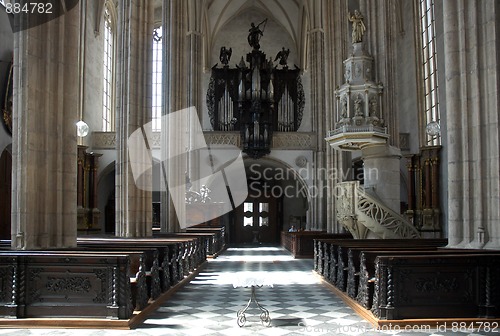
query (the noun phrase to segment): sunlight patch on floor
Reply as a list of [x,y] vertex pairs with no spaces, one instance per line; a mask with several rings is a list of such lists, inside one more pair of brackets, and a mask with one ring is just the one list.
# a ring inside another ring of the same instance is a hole
[[[264,273],[266,277],[274,285],[308,284],[316,284],[320,282],[318,278],[311,272],[297,271],[270,271],[266,272],[258,271],[254,272],[250,271],[245,271],[244,273],[252,274],[253,273],[260,275]],[[241,272],[222,272],[220,273],[200,273],[196,279],[191,281],[192,284],[207,285],[232,285],[238,282],[238,278],[241,274]]]
[[236,262],[263,262],[286,261],[291,261],[296,260],[292,256],[282,255],[233,255],[229,256],[221,256],[210,262],[225,262],[229,261]]

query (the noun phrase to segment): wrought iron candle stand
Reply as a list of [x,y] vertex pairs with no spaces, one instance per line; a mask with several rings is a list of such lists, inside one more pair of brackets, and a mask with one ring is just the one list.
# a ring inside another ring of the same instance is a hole
[[251,285],[251,296],[246,306],[242,309],[237,312],[237,323],[239,327],[243,327],[246,322],[246,317],[245,313],[250,307],[252,302],[255,302],[256,306],[261,311],[260,316],[261,323],[265,326],[269,327],[271,323],[271,319],[268,310],[263,307],[258,301],[256,295],[256,288],[262,287],[262,285]]
[[271,323],[271,319],[269,313],[269,311],[262,306],[257,299],[256,294],[256,288],[260,288],[266,286],[273,287],[272,281],[268,275],[264,272],[238,272],[235,277],[233,284],[234,288],[242,287],[251,289],[251,294],[249,299],[245,307],[241,309],[237,312],[237,323],[240,327],[244,326],[247,320],[245,314],[252,304],[253,301],[257,307],[260,311],[260,319],[263,325],[268,327]]

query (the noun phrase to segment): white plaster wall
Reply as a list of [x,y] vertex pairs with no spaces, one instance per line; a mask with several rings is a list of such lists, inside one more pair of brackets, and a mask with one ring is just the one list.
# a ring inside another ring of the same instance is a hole
[[[269,158],[277,160],[283,162],[296,171],[300,175],[301,175],[308,187],[310,187],[313,185],[311,164],[313,159],[313,151],[285,150],[272,150],[269,156]],[[303,168],[299,167],[296,163],[296,159],[301,156],[306,157],[308,166]]]
[[[85,55],[84,72],[83,117],[85,122],[89,125],[90,131],[102,131],[102,117],[103,95],[103,55],[104,41],[103,37],[104,25],[104,21],[101,17],[100,22],[99,34],[95,33],[96,11],[94,7],[96,2],[88,2],[87,6]],[[87,144],[91,143],[89,135],[85,140]]]
[[[290,216],[306,217],[308,209],[311,207],[311,199],[314,195],[309,194],[309,198],[302,197],[302,191],[307,190],[308,193],[314,193],[312,175],[313,177],[313,172],[311,168],[311,164],[313,155],[312,151],[284,150],[273,150],[268,157],[283,162],[300,175],[302,179],[292,179],[288,181],[282,181],[281,186],[284,195],[283,202],[283,230],[287,231],[290,226]],[[296,162],[298,157],[304,157],[307,161],[307,167],[299,167]],[[306,222],[301,223],[301,228],[305,230]],[[301,186],[302,182],[306,185]]]
[[402,18],[404,33],[400,32],[397,35],[397,55],[398,59],[397,63],[397,75],[394,77],[396,81],[395,89],[397,90],[396,95],[396,104],[399,115],[399,128],[401,133],[410,133],[410,151],[403,151],[403,154],[419,152],[419,146],[418,107],[417,100],[418,96],[417,91],[417,64],[416,55],[421,51],[416,49],[415,42],[415,31],[416,23],[413,17],[413,2],[409,1],[402,1],[400,5],[403,7],[401,13],[406,17]]
[[[407,2],[403,1],[399,4],[402,8],[400,12],[404,17],[400,19],[403,25],[402,30],[398,32],[396,40],[398,61],[396,62],[397,74],[395,77],[396,83],[394,87],[397,91],[395,97],[397,107],[399,115],[399,133],[409,133],[409,149],[402,150],[402,155],[419,153],[419,119],[418,115],[419,111],[418,105],[417,70],[417,53],[421,52],[417,49],[415,43],[415,28],[417,24],[414,17],[413,2]],[[408,182],[407,165],[406,159],[402,158],[400,162],[400,198],[401,202],[408,203],[407,186]]]

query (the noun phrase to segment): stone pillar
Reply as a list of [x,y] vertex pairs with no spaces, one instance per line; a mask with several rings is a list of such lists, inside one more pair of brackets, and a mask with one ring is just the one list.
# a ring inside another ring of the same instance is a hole
[[[499,151],[499,121],[498,108],[500,104],[499,89],[499,61],[497,56],[499,32],[498,12],[500,8],[496,1],[458,1],[443,1],[444,25],[444,69],[446,105],[446,142],[444,146],[448,151],[448,193],[448,204],[449,246],[471,248],[500,248],[499,207],[500,192]],[[478,41],[478,36],[485,37]]]
[[[163,31],[163,57],[162,72],[163,92],[163,116],[187,108],[188,99],[186,78],[188,74],[186,64],[187,57],[186,50],[187,21],[188,17],[185,0],[164,0],[163,5],[162,17]],[[185,184],[187,167],[184,160],[170,160],[166,163],[164,158],[169,157],[169,148],[175,151],[175,144],[182,145],[181,141],[174,143],[175,137],[169,134],[176,134],[176,125],[166,124],[167,118],[162,118],[161,145],[161,152],[163,168],[162,181],[162,187],[168,187],[165,178],[179,186]],[[184,203],[185,197],[182,192],[169,194],[168,190],[161,193],[161,230],[168,232],[180,232],[179,218],[185,218],[185,209],[175,209],[172,197],[177,197],[176,204]],[[183,152],[179,147],[178,152]]]
[[[323,11],[325,30],[325,58],[330,61],[325,62],[326,86],[326,92],[334,92],[335,88],[342,83],[344,79],[343,74],[344,74],[343,61],[348,55],[348,40],[344,36],[349,36],[348,27],[346,23],[346,13],[348,13],[347,3],[343,1],[323,1]],[[344,166],[351,162],[351,153],[334,150],[331,146],[326,146],[326,170],[328,173],[326,177],[327,181],[327,212],[326,216],[327,230],[330,233],[342,232],[344,228],[337,222],[335,202],[337,195],[337,183],[342,182],[342,178],[348,172],[349,166]],[[327,130],[335,129],[336,120],[335,113],[337,101],[334,94],[326,94],[325,99],[326,104],[325,109],[325,117]],[[318,137],[323,140],[323,135],[319,133]]]
[[400,212],[400,163],[401,153],[399,149],[388,145],[376,145],[367,147],[362,149],[362,155],[364,163],[364,186],[367,192],[372,192],[381,200],[383,204],[399,214]]
[[326,170],[326,155],[325,157],[326,144],[322,137],[326,133],[325,116],[325,65],[326,61],[325,54],[325,33],[323,25],[322,1],[314,1],[309,1],[311,11],[310,16],[310,29],[308,33],[309,45],[309,67],[311,75],[311,87],[314,88],[311,92],[310,101],[311,110],[313,117],[313,130],[317,135],[317,146],[316,150],[313,154],[313,159],[312,166],[315,171],[314,176],[316,176],[310,196],[310,207],[306,229],[317,230],[327,230],[326,215],[327,187],[324,173]]
[[[132,133],[150,122],[152,110],[151,102],[152,46],[153,16],[153,1],[125,0],[119,1],[118,14],[118,33],[116,83],[116,132],[117,152],[116,175],[116,235],[122,237],[143,237],[152,235],[152,199],[151,188],[146,187],[152,183],[152,177],[145,175],[141,181],[142,189],[138,188],[131,169],[129,148],[127,143],[129,137]],[[144,129],[145,134],[152,131]]]
[[[196,107],[198,114],[198,118],[201,124],[202,117],[201,117],[203,97],[206,94],[202,92],[202,75],[203,71],[202,52],[202,34],[201,30],[202,18],[202,2],[195,0],[189,0],[187,3],[188,18],[187,23],[187,38],[188,60],[186,69],[187,73],[187,98],[188,106],[192,106]],[[190,181],[197,181],[200,177],[201,164],[207,164],[199,162],[200,158],[195,152],[191,152],[188,157],[187,170]],[[192,132],[190,142],[193,143],[196,141],[196,132]]]
[[[14,66],[12,164],[12,248],[19,250],[76,247],[77,230],[77,138],[75,125],[78,120],[78,68],[79,10],[77,6],[58,18],[14,34]],[[14,20],[27,20],[36,19],[35,15],[17,15]],[[25,23],[16,22],[22,26],[30,26]]]
[[392,146],[399,147],[399,110],[397,105],[398,83],[396,79],[398,75],[397,66],[397,45],[395,42],[398,36],[397,29],[398,31],[396,4],[399,0],[379,0],[369,1],[365,0],[360,2],[360,12],[365,14],[365,24],[367,27],[367,31],[363,40],[367,42],[366,44],[368,51],[375,59],[374,67],[372,71],[374,81],[380,83],[384,83],[384,93],[381,97],[380,109],[387,127],[389,136],[388,140],[388,144]]

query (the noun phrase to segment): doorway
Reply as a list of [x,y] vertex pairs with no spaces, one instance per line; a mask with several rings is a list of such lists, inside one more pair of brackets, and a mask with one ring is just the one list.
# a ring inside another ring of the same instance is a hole
[[236,210],[235,224],[233,242],[238,243],[270,243],[274,244],[279,243],[279,227],[277,218],[278,212],[278,200],[274,198],[255,197],[249,196]]
[[234,209],[229,215],[228,235],[230,243],[240,244],[251,243],[280,244],[282,231],[288,231],[291,224],[290,218],[305,218],[309,207],[307,186],[297,171],[284,163],[275,159],[268,158],[254,159],[246,158],[245,163],[248,191],[248,195],[245,201]]

